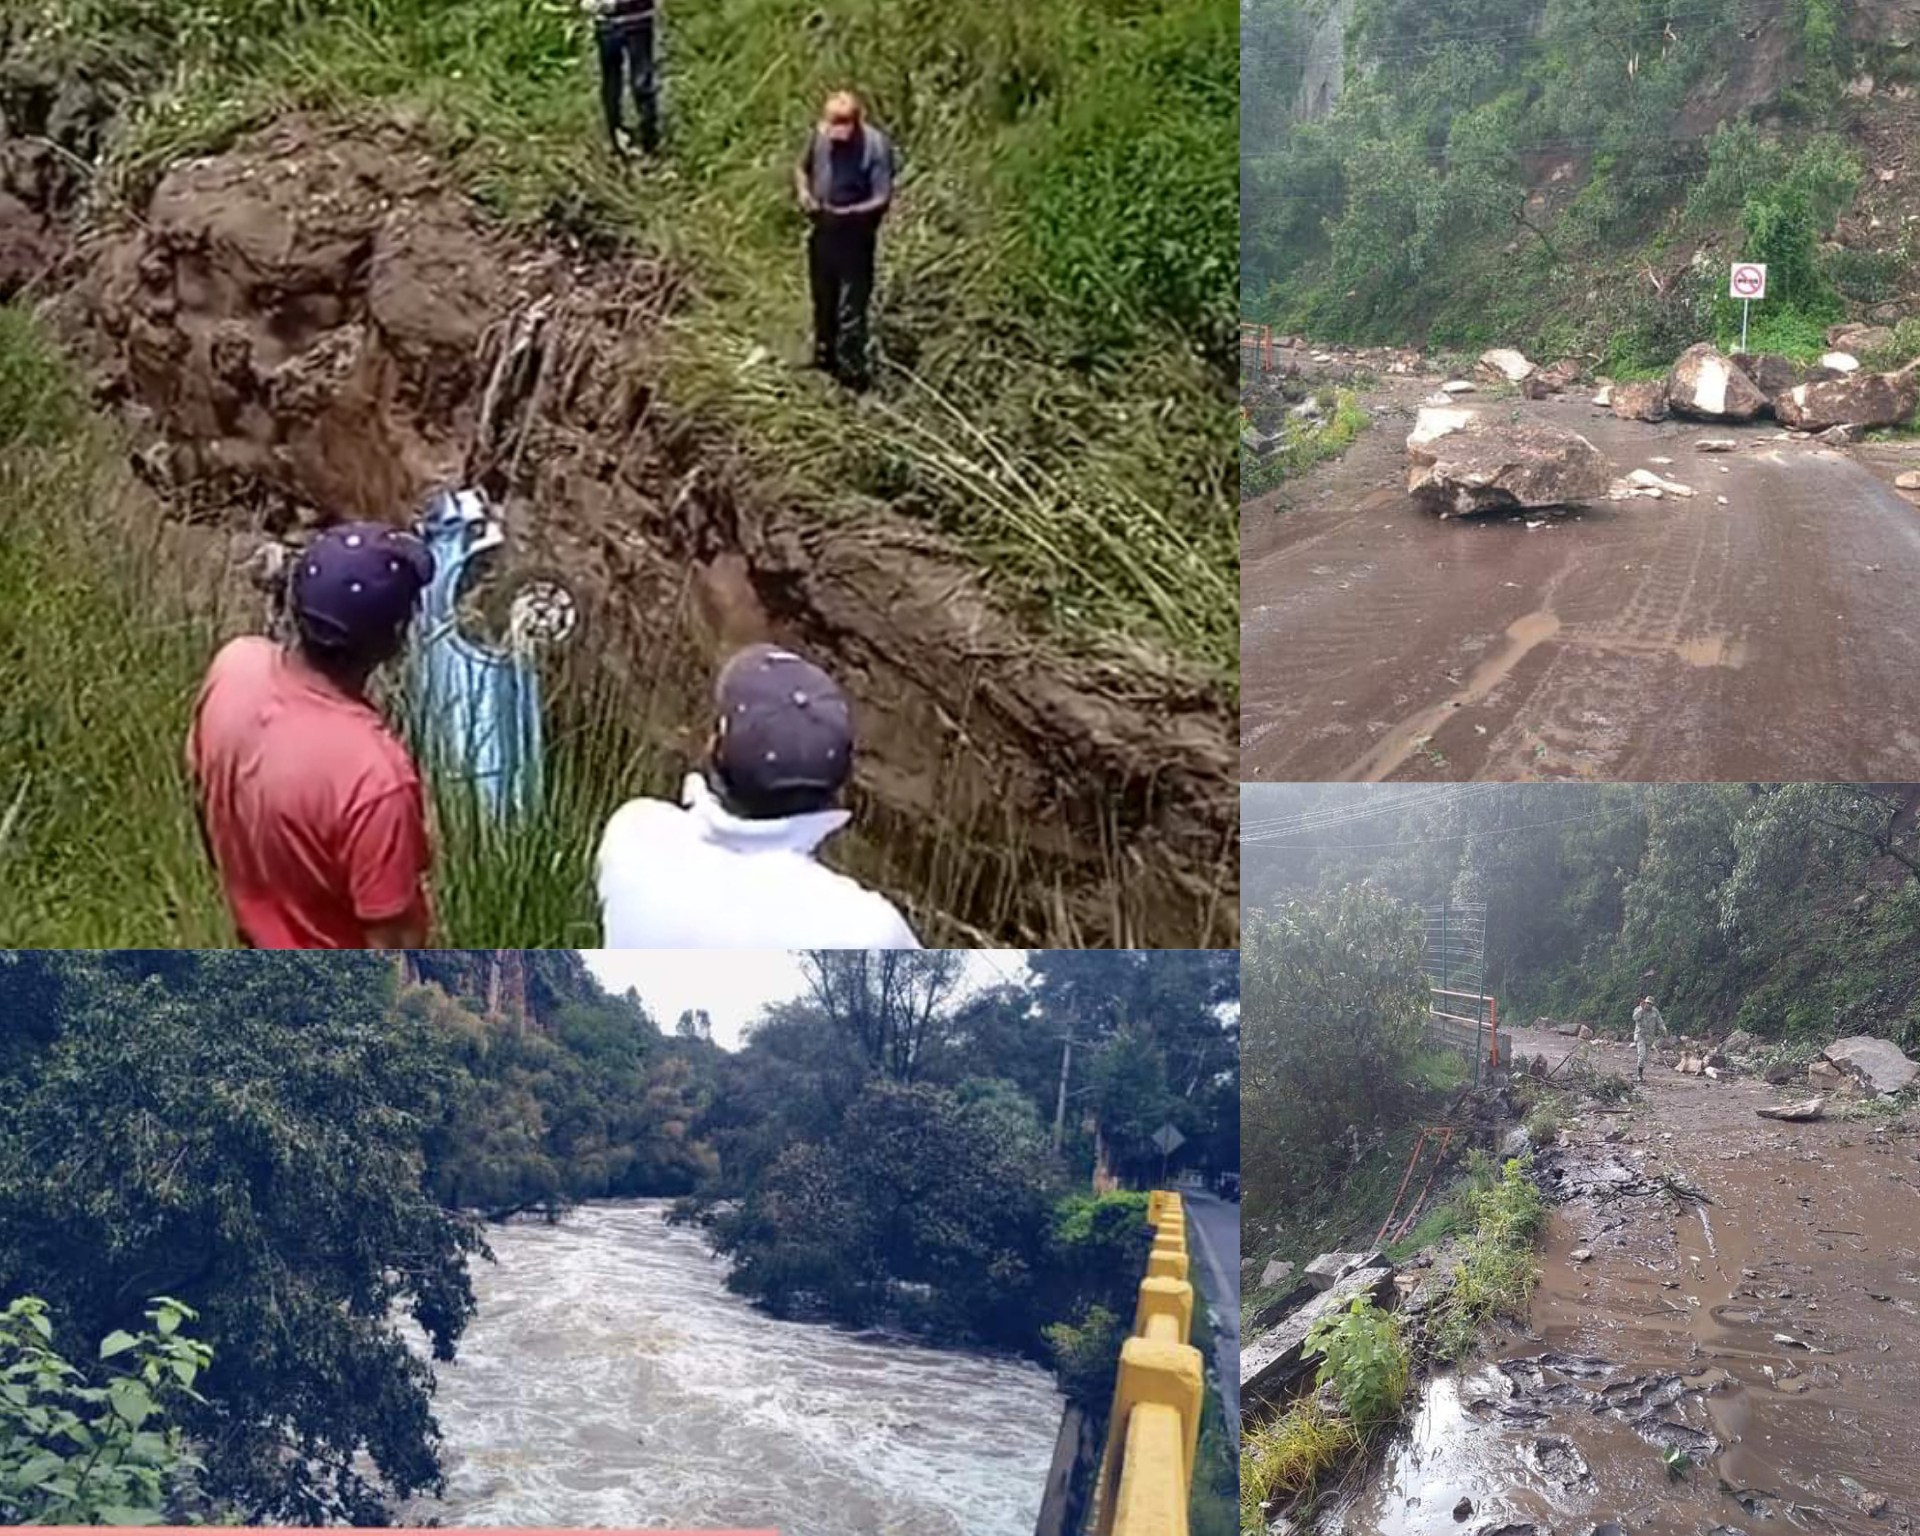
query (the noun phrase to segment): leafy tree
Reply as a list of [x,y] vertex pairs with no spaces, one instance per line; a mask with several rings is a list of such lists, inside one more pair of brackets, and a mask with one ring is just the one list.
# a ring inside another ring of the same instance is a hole
[[804,967],[813,997],[824,1017],[858,1044],[871,1068],[907,1084],[927,1070],[929,1052],[935,1041],[934,1021],[952,997],[962,975],[964,951],[892,951],[826,950],[806,952]]
[[474,1309],[466,1261],[484,1248],[472,1224],[444,1210],[421,1188],[422,1128],[442,1115],[456,1084],[450,1051],[393,1011],[398,970],[380,954],[181,953],[162,960],[53,951],[0,968],[0,1016],[15,1017],[26,999],[57,993],[60,1012],[0,1083],[0,1295],[38,1295],[79,1334],[99,1337],[136,1326],[140,1298],[157,1293],[191,1298],[217,1362],[199,1379],[206,1400],[179,1404],[179,1424],[205,1456],[208,1489],[247,1517],[318,1524],[379,1519],[387,1498],[441,1486],[428,1366],[407,1348],[397,1321],[410,1316],[447,1360]]

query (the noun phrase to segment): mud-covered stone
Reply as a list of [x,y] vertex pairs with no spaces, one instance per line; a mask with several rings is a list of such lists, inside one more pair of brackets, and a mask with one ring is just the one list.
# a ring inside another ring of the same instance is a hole
[[1242,1399],[1248,1403],[1274,1401],[1290,1395],[1313,1367],[1305,1352],[1305,1339],[1315,1322],[1342,1311],[1355,1298],[1364,1297],[1379,1303],[1393,1290],[1393,1271],[1383,1265],[1349,1274],[1242,1348],[1240,1370]]
[[1513,382],[1518,382],[1531,376],[1536,370],[1536,366],[1521,353],[1513,349],[1496,348],[1488,350],[1481,355],[1479,362],[1484,369],[1500,375]]
[[1616,419],[1658,422],[1667,419],[1670,409],[1667,380],[1662,379],[1619,384],[1614,387],[1610,399],[1610,408]]

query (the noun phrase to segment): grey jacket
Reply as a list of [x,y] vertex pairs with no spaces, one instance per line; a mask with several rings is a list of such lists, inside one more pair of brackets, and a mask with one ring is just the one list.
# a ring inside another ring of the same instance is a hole
[[[860,127],[864,152],[863,167],[868,177],[871,197],[892,195],[896,161],[895,149],[889,135],[867,122]],[[813,198],[823,207],[831,205],[832,178],[828,138],[816,127],[809,140],[803,158]]]
[[1657,1007],[1644,1003],[1637,1006],[1633,1015],[1635,1041],[1650,1040],[1655,1034],[1667,1032],[1667,1026]]

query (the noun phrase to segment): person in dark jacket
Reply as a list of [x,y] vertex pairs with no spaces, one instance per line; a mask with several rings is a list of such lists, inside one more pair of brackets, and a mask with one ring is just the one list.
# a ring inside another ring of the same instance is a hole
[[814,320],[814,365],[853,389],[864,390],[869,384],[868,317],[875,276],[879,228],[893,200],[894,150],[888,135],[865,120],[862,105],[851,92],[839,92],[831,96],[797,166],[795,180],[798,202],[811,221],[808,253]]
[[630,81],[638,112],[639,145],[645,153],[657,153],[660,139],[656,55],[657,0],[584,0],[588,10],[595,16],[601,79],[602,102],[608,131],[616,153],[624,155],[631,151],[631,142],[622,123],[623,89]]

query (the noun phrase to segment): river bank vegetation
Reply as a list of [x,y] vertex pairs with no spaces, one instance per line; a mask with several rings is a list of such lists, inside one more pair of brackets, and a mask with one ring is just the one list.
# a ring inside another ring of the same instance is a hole
[[[697,1008],[663,1029],[636,995],[609,995],[575,952],[451,951],[381,954],[0,951],[0,1307],[36,1297],[1,1326],[0,1381],[25,1372],[84,1421],[90,1393],[126,1394],[114,1361],[162,1351],[152,1410],[183,1435],[177,1459],[140,1440],[128,1476],[152,1460],[164,1470],[128,1491],[171,1516],[326,1524],[378,1522],[399,1498],[442,1486],[430,1369],[401,1331],[417,1325],[437,1360],[452,1360],[475,1307],[470,1266],[487,1258],[486,1217],[557,1217],[575,1200],[676,1194],[732,1261],[731,1288],[784,1316],[903,1327],[939,1342],[1016,1350],[1054,1365],[1071,1398],[1101,1404],[1145,1255],[1143,1186],[1163,1175],[1151,1131],[1172,1122],[1189,1138],[1173,1162],[1212,1171],[1237,1159],[1237,956],[1207,952],[1034,953],[1021,977],[967,989],[958,953],[808,955],[804,994],[768,1008],[739,1051],[722,1050]],[[79,1443],[28,1423],[0,1415],[0,1508],[28,1519],[69,1505],[23,1502],[22,1479],[67,1483],[63,1457]],[[210,1351],[183,1381],[159,1344],[124,1345],[95,1362],[94,1345],[148,1334]],[[1079,1041],[1058,1152],[1051,1131],[1063,1032]],[[72,1375],[49,1364],[38,1318],[59,1342]],[[1090,1189],[1096,1164],[1114,1176],[1107,1194]]]

